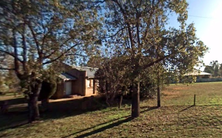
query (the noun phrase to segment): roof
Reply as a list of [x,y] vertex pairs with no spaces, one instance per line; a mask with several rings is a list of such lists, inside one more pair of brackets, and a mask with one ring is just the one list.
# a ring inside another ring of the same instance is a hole
[[213,74],[209,73],[200,71],[196,71],[192,72],[184,74],[184,76],[211,76]]
[[60,78],[64,80],[76,80],[76,77],[73,76],[66,73],[62,73],[59,75],[59,79]]
[[87,67],[73,67],[79,70],[86,71],[86,76],[89,78],[95,78],[95,74],[98,69],[99,68]]

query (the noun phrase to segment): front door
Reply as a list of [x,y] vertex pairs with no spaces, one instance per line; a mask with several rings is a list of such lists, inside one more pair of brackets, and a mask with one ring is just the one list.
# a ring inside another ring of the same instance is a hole
[[71,95],[72,93],[72,82],[71,81],[67,81],[66,83],[65,81],[65,94],[67,95]]

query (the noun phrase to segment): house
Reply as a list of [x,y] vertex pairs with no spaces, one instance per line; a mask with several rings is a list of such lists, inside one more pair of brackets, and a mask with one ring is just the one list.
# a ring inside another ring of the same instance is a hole
[[195,70],[195,71],[188,73],[184,74],[184,76],[195,76],[197,79],[201,79],[210,78],[212,77],[212,74],[205,72]]
[[194,72],[187,73],[183,75],[188,79],[191,77],[195,77],[195,82],[203,82],[212,81],[212,74],[209,73],[196,70],[192,71]]
[[95,77],[95,73],[97,69],[98,68],[86,67],[73,67],[66,65],[65,66],[65,72],[61,73],[59,76],[59,81],[57,85],[57,89],[55,93],[52,97],[53,98],[57,99],[59,98],[68,97],[72,95],[88,96],[93,95],[97,93],[97,87],[98,81]]

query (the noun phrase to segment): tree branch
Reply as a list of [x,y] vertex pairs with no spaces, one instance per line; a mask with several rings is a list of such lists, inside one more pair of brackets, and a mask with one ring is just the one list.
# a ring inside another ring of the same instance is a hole
[[[174,53],[161,57],[158,59],[144,66],[143,65],[143,69],[145,69],[155,64],[160,62],[165,59],[168,58],[175,56],[175,53]],[[177,50],[180,50],[184,48],[185,48],[186,44],[187,43],[183,44],[183,46],[179,49]],[[179,41],[178,44],[175,45],[179,45]]]
[[18,61],[18,54],[17,43],[15,29],[17,28],[14,28],[13,31],[13,37],[14,45],[13,43],[14,51],[14,56],[15,54],[14,59],[14,64],[15,72],[18,78],[21,78],[22,76],[22,75],[19,70],[20,69]]
[[[46,37],[48,36],[48,34],[52,32],[52,30],[57,26],[53,25],[49,27],[46,27],[48,28],[47,31],[48,29],[47,33],[45,33],[46,29],[46,28],[43,23],[41,22],[42,27],[44,30],[44,35],[42,39],[42,46],[44,46]],[[47,22],[46,24],[51,24]],[[42,20],[43,20],[43,19],[42,18]]]
[[[74,45],[68,49],[66,50],[60,55],[56,58],[45,62],[42,64],[44,65],[54,62],[58,60],[64,56],[65,56],[66,52],[67,53],[72,49],[78,45],[80,44],[75,44],[77,45]],[[54,52],[56,52],[55,50]]]
[[139,26],[140,20],[140,16],[141,12],[140,14],[136,9],[137,13],[136,17],[137,19],[136,24],[137,38],[138,45],[139,53],[141,52],[141,45],[140,38],[139,33],[140,35]]
[[127,20],[126,14],[123,8],[120,3],[116,0],[113,0],[113,2],[115,2],[117,4],[120,9],[121,13],[122,13],[127,26],[128,31],[130,40],[132,53],[131,53],[134,58],[135,51],[134,50],[134,43],[131,30],[129,22]]
[[27,24],[31,32],[35,42],[38,54],[40,59],[42,59],[42,52],[40,48],[39,43],[36,37],[36,35],[32,27],[30,22],[27,23]]
[[104,38],[110,38],[116,36],[117,34],[127,28],[125,27],[124,27],[120,29],[114,34],[106,37]]
[[26,69],[27,55],[27,48],[25,34],[25,24],[23,24],[23,28],[22,37],[22,44],[23,48],[22,46],[23,50],[22,54],[23,60],[23,65],[22,63],[23,67],[24,72],[25,71],[28,69]]
[[5,51],[0,49],[0,53],[1,52],[13,57],[14,58],[17,58],[18,61],[22,63],[23,61],[17,57],[15,57],[15,54],[13,53],[9,53],[11,52]]
[[[70,38],[66,40],[61,44],[60,45],[58,49],[55,50],[48,55],[44,56],[43,59],[45,59],[49,58],[59,50],[59,49],[60,48],[66,43],[73,38]],[[76,46],[76,45],[75,44],[75,46]]]

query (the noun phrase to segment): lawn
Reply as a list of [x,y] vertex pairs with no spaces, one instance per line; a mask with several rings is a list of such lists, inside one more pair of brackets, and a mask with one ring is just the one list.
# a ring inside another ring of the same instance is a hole
[[[42,120],[31,124],[23,124],[6,129],[6,125],[1,125],[1,121],[4,122],[8,119],[9,122],[20,120],[21,120],[27,116],[24,112],[12,112],[7,116],[0,116],[0,137],[8,137],[6,138],[14,137],[18,138],[29,137],[71,137],[133,137],[131,138],[140,137],[185,137],[222,137],[222,82],[217,82],[213,83],[198,83],[191,85],[171,85],[166,87],[162,92],[162,108],[155,108],[156,103],[155,99],[143,101],[141,103],[141,117],[132,120],[129,116],[130,114],[130,105],[125,105],[120,109],[113,107],[88,112],[75,110],[77,105],[73,106],[71,101],[67,102],[62,106],[54,105],[54,107],[58,109],[55,111],[51,108],[51,112],[43,114]],[[192,106],[194,94],[196,94],[196,106]],[[61,107],[63,112],[60,111]]]

